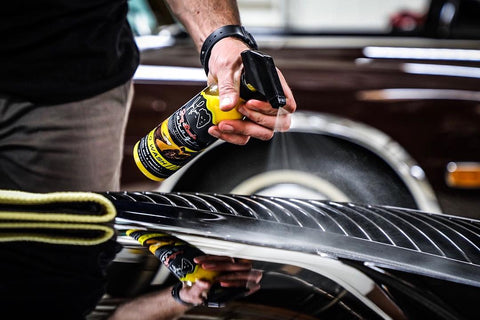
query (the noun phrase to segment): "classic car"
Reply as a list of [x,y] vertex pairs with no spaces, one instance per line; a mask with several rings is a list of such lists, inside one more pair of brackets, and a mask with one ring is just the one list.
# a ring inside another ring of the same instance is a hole
[[[281,29],[252,29],[263,51],[271,55],[290,83],[298,103],[290,132],[277,133],[270,142],[250,141],[245,147],[219,142],[161,184],[146,180],[132,160],[133,144],[206,85],[205,76],[188,36],[176,24],[163,28],[158,36],[138,35],[143,60],[135,77],[135,98],[125,144],[125,157],[121,192],[108,191],[60,200],[72,194],[26,194],[0,190],[0,305],[2,312],[20,318],[79,319],[106,319],[123,303],[159,292],[179,280],[143,245],[124,234],[124,230],[140,229],[171,234],[210,254],[248,260],[263,274],[259,290],[251,295],[224,301],[221,307],[196,306],[177,319],[477,319],[476,300],[480,293],[480,238],[478,164],[480,160],[479,95],[479,63],[478,1],[426,1],[425,11],[396,11],[386,31],[319,30],[289,25]],[[139,309],[136,318],[146,318],[149,308]],[[281,2],[300,8],[298,1]]]
[[[479,1],[459,1],[394,1],[389,3],[370,1],[361,5],[355,1],[319,2],[263,1],[242,16],[246,26],[256,38],[261,51],[271,55],[284,74],[295,95],[298,107],[292,118],[292,129],[285,133],[277,133],[271,141],[264,142],[253,140],[243,147],[219,142],[161,184],[150,181],[135,167],[131,151],[135,143],[187,101],[206,86],[206,77],[189,37],[171,18],[162,20],[160,29],[137,28],[139,46],[141,50],[141,64],[135,76],[135,97],[126,136],[122,186],[124,190],[144,190],[279,195],[398,206],[478,218],[480,205],[480,151],[479,72],[480,58]],[[157,21],[150,11],[150,21]]]

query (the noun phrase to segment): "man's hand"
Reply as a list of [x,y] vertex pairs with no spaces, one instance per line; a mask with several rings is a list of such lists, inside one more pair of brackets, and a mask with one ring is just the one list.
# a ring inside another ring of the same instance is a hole
[[[246,120],[224,120],[217,125],[208,129],[210,134],[225,141],[236,144],[246,144],[251,137],[267,140],[272,138],[274,131],[286,131],[290,126],[290,114],[296,110],[296,104],[292,93],[280,71],[277,71],[286,97],[286,105],[280,110],[273,109],[269,103],[252,100],[238,106],[238,111],[245,116]],[[217,28],[227,25],[241,25],[240,16],[236,0],[166,0],[173,13],[186,28],[199,52],[205,39]],[[250,48],[241,40],[230,36],[219,41],[213,46],[208,64],[209,64],[208,84],[218,84],[220,99],[220,109],[229,110],[239,105],[239,84],[243,66],[240,53]]]
[[[252,269],[252,265],[250,261],[244,260],[238,260],[225,256],[206,255],[197,257],[193,260],[197,263],[201,265],[203,269],[219,272],[219,276],[216,277],[214,281],[219,283],[223,287],[237,287],[249,289],[245,294],[248,295],[260,289],[259,283],[262,277],[262,272],[258,270]],[[195,305],[202,304],[207,297],[208,293],[212,286],[212,284],[206,281],[201,280],[197,280],[191,287],[185,286],[180,291],[180,298],[184,301]]]
[[249,289],[248,295],[256,291],[260,288],[259,284],[262,277],[262,273],[260,270],[252,269],[252,264],[249,260],[243,259],[235,259],[230,257],[222,256],[207,255],[194,258],[196,263],[201,265],[203,269],[207,270],[216,271],[220,273],[215,279],[215,281],[219,282],[222,287],[244,287]]
[[203,304],[207,296],[212,284],[207,281],[203,280],[197,280],[192,286],[188,286],[184,284],[182,289],[180,291],[179,296],[182,301],[189,303],[193,305],[199,305]]
[[240,78],[243,68],[241,56],[241,52],[250,49],[245,43],[238,39],[230,37],[218,41],[213,47],[209,62],[209,67],[208,84],[218,83],[220,102],[220,109],[227,111],[237,107],[238,111],[245,116],[245,120],[225,120],[214,126],[209,129],[209,133],[216,137],[231,143],[242,145],[247,143],[251,137],[263,140],[268,140],[272,138],[275,131],[285,131],[289,129],[290,125],[290,116],[296,109],[296,103],[292,93],[281,72],[277,69],[278,74],[286,97],[286,105],[279,110],[275,109],[267,102],[256,100],[249,100],[242,104],[239,96]]
[[[172,286],[159,292],[152,292],[131,300],[119,306],[109,320],[135,319],[140,316],[144,319],[161,320],[174,319],[192,307],[181,303],[174,300],[171,293]],[[250,261],[244,260],[236,260],[232,258],[224,256],[205,255],[197,257],[193,260],[205,269],[219,272],[219,275],[214,281],[224,287],[237,287],[250,289],[245,295],[251,294],[261,288],[259,283],[262,277],[262,271],[252,269],[252,265]],[[180,299],[187,303],[194,305],[198,305],[203,304],[213,284],[207,281],[198,280],[190,287],[184,285],[179,292]]]

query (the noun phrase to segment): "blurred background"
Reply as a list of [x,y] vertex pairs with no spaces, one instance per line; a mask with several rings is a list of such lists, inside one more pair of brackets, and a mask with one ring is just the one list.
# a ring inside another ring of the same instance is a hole
[[[388,34],[396,31],[411,32],[426,28],[426,18],[441,20],[444,30],[443,37],[454,32],[456,36],[460,35],[459,29],[463,29],[463,37],[478,38],[478,23],[474,22],[478,19],[478,1],[474,0],[461,1],[457,0],[450,1],[438,0],[394,0],[388,1],[368,0],[362,1],[358,0],[328,1],[303,0],[299,1],[287,0],[237,0],[242,21],[250,30],[267,29],[271,32],[281,32],[344,33],[348,34],[359,33]],[[129,20],[138,36],[156,33],[161,26],[171,24],[173,20],[166,5],[162,1],[148,0],[129,0],[130,7]],[[436,11],[436,16],[428,15],[429,11]],[[449,23],[454,30],[447,31]]]
[[[241,12],[243,24],[253,27],[263,27],[318,32],[318,31],[343,32],[362,31],[387,33],[391,31],[391,17],[402,11],[413,13],[421,17],[428,9],[429,0],[403,0],[381,1],[370,0],[364,1],[353,0],[345,1],[325,1],[305,0],[301,1],[283,0],[242,0],[238,2]],[[414,28],[413,20],[410,27]]]
[[338,1],[238,0],[243,25],[255,36],[261,51],[272,56],[292,89],[298,106],[289,132],[278,134],[269,142],[252,141],[243,147],[217,143],[163,183],[151,181],[137,169],[132,156],[133,144],[206,86],[206,77],[190,38],[171,15],[168,8],[162,1],[130,0],[129,19],[141,51],[141,64],[134,78],[135,96],[126,138],[122,189],[130,190],[184,191],[274,195],[391,205],[471,217],[480,217],[480,0],[344,0]]

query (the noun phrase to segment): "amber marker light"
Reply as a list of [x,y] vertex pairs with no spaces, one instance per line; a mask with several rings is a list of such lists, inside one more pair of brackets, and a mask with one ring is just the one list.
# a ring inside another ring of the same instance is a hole
[[450,162],[447,166],[446,182],[448,186],[458,188],[480,188],[480,162]]

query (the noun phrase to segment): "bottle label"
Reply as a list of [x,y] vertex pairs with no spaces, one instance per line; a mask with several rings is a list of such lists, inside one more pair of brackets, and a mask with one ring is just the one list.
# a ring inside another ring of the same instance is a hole
[[192,283],[198,279],[202,279],[210,281],[218,274],[217,272],[209,271],[203,269],[193,261],[195,257],[205,255],[201,250],[173,236],[161,233],[133,229],[126,231],[127,235],[137,240],[152,253],[180,280]]
[[168,130],[173,140],[179,144],[187,147],[192,150],[201,151],[217,139],[208,133],[208,128],[213,125],[213,116],[211,111],[207,108],[208,102],[207,97],[201,92],[176,111],[170,118],[168,122]]
[[156,181],[160,181],[168,177],[181,167],[168,161],[162,152],[156,145],[155,140],[155,134],[156,128],[150,132],[147,136],[143,137],[134,147],[134,159],[139,169],[149,178]]
[[206,94],[205,90],[198,94],[185,104],[146,136],[141,139],[134,147],[134,159],[139,169],[149,178],[156,181],[160,181],[167,178],[191,160],[198,154],[217,139],[208,133],[208,128],[222,120],[227,119],[239,119],[243,116],[235,109],[226,112],[219,110],[219,99],[218,95]]

